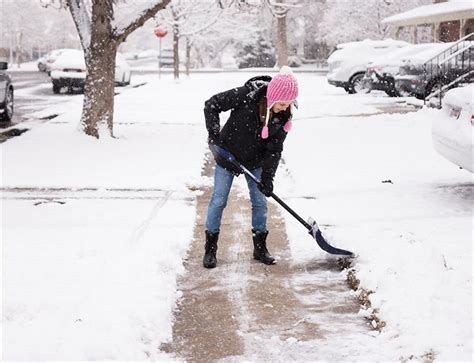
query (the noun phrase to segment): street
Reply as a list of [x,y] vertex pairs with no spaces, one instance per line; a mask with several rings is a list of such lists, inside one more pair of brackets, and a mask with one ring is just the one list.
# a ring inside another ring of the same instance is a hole
[[[0,143],[4,142],[12,137],[18,136],[29,129],[25,122],[32,123],[41,122],[55,118],[58,114],[48,111],[51,106],[65,104],[77,98],[82,98],[82,93],[79,89],[71,92],[56,94],[53,93],[51,80],[47,73],[34,70],[17,70],[8,72],[12,80],[14,91],[14,114],[13,121],[8,123],[0,123]],[[143,86],[146,82],[147,78],[152,77],[156,77],[156,72],[151,71],[140,71],[134,72],[134,76],[130,85],[126,87],[116,87],[115,94],[120,94],[123,90]]]
[[13,82],[15,99],[14,106],[14,113],[13,122],[9,123],[1,123],[0,128],[7,131],[13,128],[17,128],[22,123],[26,121],[30,121],[36,118],[30,114],[42,111],[50,105],[69,101],[71,97],[77,97],[77,95],[68,94],[54,95],[52,89],[50,78],[46,73],[32,70],[21,70],[19,71],[13,71],[9,72]]

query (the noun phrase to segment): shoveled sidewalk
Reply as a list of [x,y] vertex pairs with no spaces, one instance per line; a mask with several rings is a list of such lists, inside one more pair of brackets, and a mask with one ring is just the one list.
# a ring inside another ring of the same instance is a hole
[[[208,270],[202,267],[204,240],[205,219],[211,188],[207,186],[197,201],[197,221],[194,233],[194,240],[189,250],[185,265],[186,271],[178,280],[178,290],[182,291],[175,314],[172,342],[161,347],[178,358],[189,361],[204,362],[212,360],[303,361],[322,359],[353,359],[349,352],[342,350],[338,356],[334,356],[335,347],[330,343],[334,336],[342,338],[346,335],[367,334],[368,329],[363,318],[358,313],[360,306],[347,284],[344,273],[340,271],[336,261],[316,260],[304,265],[293,264],[288,245],[285,223],[281,216],[279,207],[269,202],[269,227],[268,248],[277,259],[277,265],[268,266],[252,259],[253,248],[250,227],[251,210],[246,188],[239,180],[232,189],[228,205],[224,212],[217,254],[218,268]],[[213,162],[208,162],[204,171],[207,176],[212,175]]]

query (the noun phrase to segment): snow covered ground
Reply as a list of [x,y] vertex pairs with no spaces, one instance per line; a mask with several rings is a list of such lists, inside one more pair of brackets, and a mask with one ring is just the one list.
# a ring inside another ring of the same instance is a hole
[[[31,130],[2,144],[2,358],[6,360],[135,360],[168,358],[156,348],[171,337],[172,308],[180,292],[176,290],[176,275],[183,271],[182,263],[194,229],[196,187],[209,182],[200,176],[207,147],[202,108],[204,100],[213,94],[244,83],[251,73],[195,74],[176,82],[168,76],[151,76],[145,86],[123,90],[116,98],[116,139],[93,140],[76,131],[83,100],[77,96],[57,107],[53,105],[46,111],[62,114],[48,122],[31,124]],[[285,143],[284,164],[278,171],[275,191],[303,216],[313,216],[332,243],[355,251],[359,256],[354,265],[362,287],[371,291],[372,306],[387,324],[381,334],[374,333],[373,348],[359,348],[354,340],[354,351],[372,352],[361,360],[397,360],[432,353],[440,360],[470,361],[472,356],[472,175],[443,159],[432,148],[430,118],[439,111],[425,109],[409,114],[381,114],[379,109],[398,101],[381,95],[350,95],[327,84],[325,78],[312,74],[298,74],[301,94],[293,128]],[[293,258],[299,262],[326,257],[298,223],[287,215],[287,226]],[[334,358],[338,358],[338,348],[334,346]]]

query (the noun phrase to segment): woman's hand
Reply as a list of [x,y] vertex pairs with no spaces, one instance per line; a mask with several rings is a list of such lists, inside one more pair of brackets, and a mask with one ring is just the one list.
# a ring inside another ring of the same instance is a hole
[[272,195],[273,189],[273,179],[270,175],[263,173],[262,174],[262,175],[260,183],[258,184],[258,188],[266,197],[270,197]]

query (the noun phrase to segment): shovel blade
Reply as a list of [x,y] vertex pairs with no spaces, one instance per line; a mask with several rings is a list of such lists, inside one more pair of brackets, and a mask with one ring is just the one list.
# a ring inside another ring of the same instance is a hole
[[323,236],[316,222],[311,217],[308,221],[308,223],[311,227],[309,233],[316,241],[320,248],[330,254],[339,255],[347,257],[355,257],[354,253],[347,250],[341,249],[333,246],[329,244]]

